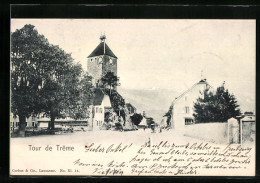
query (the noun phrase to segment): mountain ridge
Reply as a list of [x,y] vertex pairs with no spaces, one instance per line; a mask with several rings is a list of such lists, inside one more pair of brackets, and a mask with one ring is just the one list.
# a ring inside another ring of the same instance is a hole
[[[134,106],[136,107],[138,113],[142,114],[144,110],[145,111],[147,116],[150,117],[154,118],[155,122],[159,122],[162,120],[163,116],[168,110],[173,100],[180,95],[181,95],[181,93],[176,91],[177,90],[169,89],[129,89],[118,87],[118,91],[122,96],[125,99],[126,103],[130,103]],[[255,113],[254,106],[255,106],[255,102],[254,97],[249,97],[242,94],[235,96],[237,99],[239,105],[242,112],[251,111]]]

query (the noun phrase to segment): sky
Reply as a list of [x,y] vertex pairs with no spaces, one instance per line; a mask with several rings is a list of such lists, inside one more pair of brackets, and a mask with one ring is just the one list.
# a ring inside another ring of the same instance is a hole
[[21,28],[26,24],[33,24],[39,33],[44,35],[48,39],[51,44],[58,45],[68,53],[71,53],[75,62],[80,62],[85,70],[87,67],[87,58],[100,42],[99,37],[104,32],[107,38],[106,42],[111,49],[118,58],[118,76],[120,77],[121,87],[128,89],[171,89],[180,92],[184,91],[190,87],[201,79],[201,74],[215,89],[225,81],[225,85],[231,92],[237,96],[243,95],[255,100],[255,73],[256,33],[255,20],[197,20],[175,19],[65,19],[11,19],[11,32]]

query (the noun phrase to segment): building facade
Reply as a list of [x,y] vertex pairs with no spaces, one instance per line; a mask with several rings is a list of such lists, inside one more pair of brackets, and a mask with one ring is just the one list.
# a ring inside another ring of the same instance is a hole
[[[106,36],[104,35],[100,37],[101,42],[100,43],[88,57],[87,60],[87,70],[90,76],[92,76],[92,82],[93,86],[97,87],[98,86],[101,84],[101,79],[107,72],[111,72],[114,73],[115,76],[117,76],[117,58],[110,48],[108,46],[105,40],[106,40]],[[116,88],[117,87],[113,88],[116,89]]]
[[[37,127],[37,122],[39,118],[37,117],[31,116],[28,118],[26,118],[26,127],[28,128],[32,128]],[[16,118],[13,114],[13,113],[10,112],[10,126],[11,130],[15,130],[14,129],[19,127],[19,119],[18,115]]]
[[92,115],[91,113],[92,118],[90,120],[90,125],[92,128],[92,130],[99,130],[102,126],[104,124],[105,114],[107,111],[111,111],[111,104],[109,96],[106,94],[100,89],[96,88],[94,92],[94,96],[92,108]]
[[213,91],[213,89],[206,81],[206,79],[205,79],[195,84],[189,89],[183,93],[173,101],[171,105],[172,109],[171,118],[171,125],[174,130],[181,131],[184,129],[185,125],[189,125],[194,123],[194,119],[193,114],[194,113],[193,106],[196,101],[198,97],[202,97],[205,89],[209,89],[209,90]]

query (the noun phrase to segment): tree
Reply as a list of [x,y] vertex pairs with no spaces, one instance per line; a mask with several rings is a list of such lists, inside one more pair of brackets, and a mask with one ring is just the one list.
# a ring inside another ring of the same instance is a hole
[[168,128],[171,124],[172,114],[173,106],[170,106],[168,112],[162,117],[167,117],[167,122],[166,120],[167,126]]
[[203,96],[198,98],[196,102],[194,104],[194,112],[193,116],[195,117],[195,121],[201,123],[218,121],[221,122],[226,122],[229,118],[239,116],[241,113],[236,99],[234,95],[229,93],[227,89],[224,88],[224,86],[220,86],[222,87],[218,87],[215,94],[207,89],[203,91]]
[[50,117],[50,122],[47,129],[54,129],[55,127],[54,125],[55,119],[68,117],[67,114],[73,118],[76,119],[82,118],[84,114],[82,112],[86,107],[87,105],[81,101],[82,97],[82,89],[80,83],[80,79],[83,71],[82,66],[78,64],[74,65],[70,54],[65,53],[64,51],[57,46],[51,46],[50,51],[48,57],[51,68],[47,73],[46,71],[43,77],[45,81],[44,85],[39,89],[39,95],[40,99],[39,106],[41,106],[41,112],[43,112],[45,116]]
[[130,115],[131,121],[132,121],[134,125],[138,126],[139,125],[143,118],[144,117],[140,114],[137,113],[133,114],[131,117]]
[[146,117],[148,128],[150,128],[152,124],[155,124],[155,122],[153,118],[151,117]]
[[120,79],[116,76],[115,76],[113,72],[107,72],[101,79],[103,85],[106,86],[107,86],[108,84],[110,93],[111,95],[111,91],[112,87],[118,86],[120,85],[119,80]]
[[108,96],[109,94],[109,96],[113,110],[119,115],[120,112],[120,116],[123,116],[123,118],[126,118],[122,115],[124,114],[125,114],[124,107],[125,109],[125,101],[123,97],[116,91],[114,90],[105,89],[103,90]]
[[108,123],[113,121],[112,117],[112,113],[109,111],[105,113],[104,120],[107,124]]
[[[82,83],[90,78],[86,77],[81,81],[83,71],[81,65],[79,64],[74,65],[70,54],[65,53],[62,49],[57,46],[51,45],[43,35],[39,35],[33,25],[25,25],[23,28],[12,33],[11,40],[11,61],[12,65],[11,72],[11,110],[15,116],[18,115],[21,126],[22,126],[20,130],[25,130],[26,118],[32,115],[41,114],[51,118],[48,128],[50,129],[54,129],[54,119],[67,117],[67,113],[72,114],[77,111],[74,116],[72,115],[73,118],[81,118],[87,102],[81,100],[87,95],[91,95],[88,88],[90,88],[89,83],[85,82],[86,86]],[[82,91],[85,86],[86,91]]]
[[26,124],[26,118],[33,114],[37,114],[39,109],[37,105],[38,96],[37,94],[38,90],[38,86],[42,85],[43,82],[42,77],[42,72],[49,69],[46,63],[46,50],[48,50],[49,46],[47,39],[43,36],[38,34],[37,30],[35,30],[33,25],[26,25],[21,29],[17,30],[11,34],[11,111],[14,115],[19,117],[19,130],[24,132]]
[[[93,104],[92,103],[93,95],[92,87],[93,88],[91,81],[92,77],[88,75],[89,74],[83,72],[83,76],[80,80],[79,82],[75,82],[75,84],[77,84],[74,89],[75,91],[73,94],[73,96],[70,101],[70,108],[65,109],[67,110],[66,113],[70,115],[68,116],[76,120],[80,119],[84,119],[89,118],[89,109],[88,111],[89,105]],[[82,68],[79,69],[82,70]]]

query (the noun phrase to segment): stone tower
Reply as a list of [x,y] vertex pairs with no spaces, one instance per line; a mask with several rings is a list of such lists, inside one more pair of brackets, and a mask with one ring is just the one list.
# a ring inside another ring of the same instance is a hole
[[105,35],[101,35],[103,36],[100,36],[100,43],[94,50],[87,58],[88,59],[87,64],[87,70],[89,74],[89,75],[93,77],[92,82],[93,86],[97,87],[101,82],[101,78],[108,72],[113,72],[116,77],[117,75],[117,58],[110,48],[108,46],[105,40],[106,40],[106,36]]

